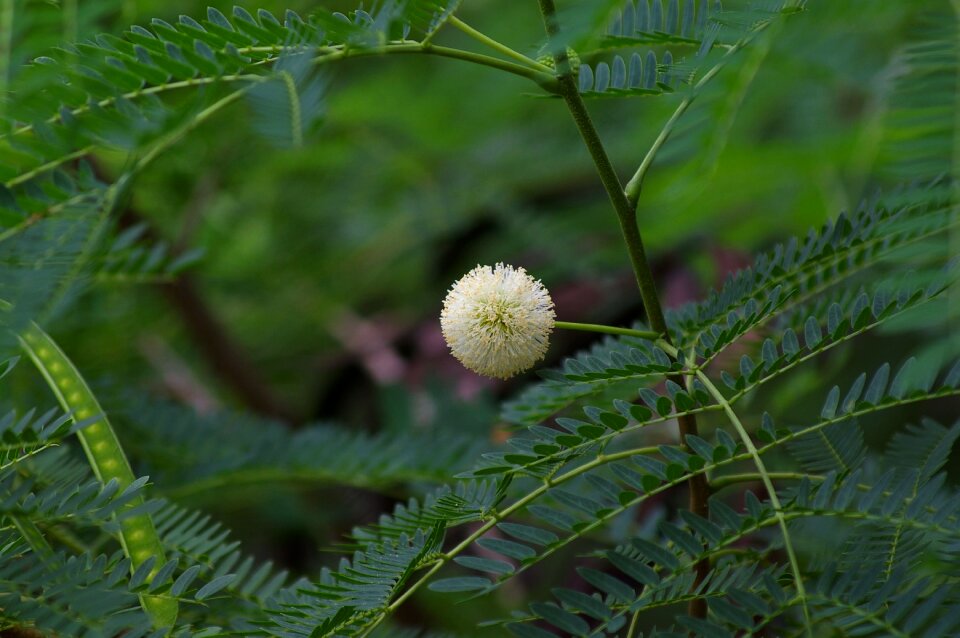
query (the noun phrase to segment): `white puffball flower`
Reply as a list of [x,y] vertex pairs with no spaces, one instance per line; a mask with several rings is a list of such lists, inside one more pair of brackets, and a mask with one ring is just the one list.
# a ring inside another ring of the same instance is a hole
[[442,332],[453,356],[469,369],[486,376],[505,379],[527,370],[544,357],[555,321],[554,305],[549,293],[540,281],[533,279],[524,269],[498,263],[494,267],[478,265],[454,284],[446,296],[441,314]]

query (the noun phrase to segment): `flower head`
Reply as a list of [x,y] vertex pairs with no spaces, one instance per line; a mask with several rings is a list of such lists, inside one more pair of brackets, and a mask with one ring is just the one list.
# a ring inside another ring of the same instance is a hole
[[542,283],[528,275],[524,269],[498,263],[495,267],[478,266],[465,275],[453,285],[446,296],[441,314],[441,325],[444,337],[454,357],[469,369],[486,376],[505,379],[527,370],[544,357],[555,320],[552,299]]

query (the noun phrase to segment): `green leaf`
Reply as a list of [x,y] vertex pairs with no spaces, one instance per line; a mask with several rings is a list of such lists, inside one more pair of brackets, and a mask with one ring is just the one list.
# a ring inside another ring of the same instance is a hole
[[536,545],[545,546],[553,545],[559,540],[555,533],[546,530],[531,526],[508,522],[501,522],[497,527],[505,533],[519,540],[525,541]]
[[529,608],[536,614],[554,626],[562,630],[577,636],[587,636],[591,628],[584,620],[554,604],[550,603],[532,603]]
[[145,585],[147,577],[148,577],[156,561],[156,556],[152,556],[141,562],[130,578],[130,586],[131,590],[136,590]]
[[449,593],[456,592],[466,592],[484,590],[491,586],[491,581],[485,578],[477,577],[454,577],[439,580],[432,582],[428,585],[428,589],[438,592],[445,592]]
[[632,588],[622,581],[603,572],[594,569],[581,567],[576,570],[585,580],[594,586],[617,599],[621,602],[628,603],[634,599],[635,593]]
[[671,571],[676,570],[680,565],[679,561],[673,553],[648,540],[639,538],[635,538],[631,540],[632,545],[642,554],[657,564]]
[[232,583],[236,578],[236,574],[226,574],[215,578],[199,589],[195,595],[196,600],[201,601],[206,599],[221,591]]
[[170,595],[176,597],[181,596],[190,586],[202,569],[202,565],[192,565],[183,572],[176,580],[170,590]]
[[840,391],[838,386],[834,386],[828,394],[821,412],[821,419],[832,419],[836,414],[839,403],[840,395]]
[[654,586],[659,584],[660,580],[655,571],[648,566],[615,551],[608,551],[606,555],[608,559],[615,567],[626,575],[638,582],[644,585]]
[[598,620],[605,621],[609,620],[612,615],[610,610],[601,601],[594,597],[575,590],[563,588],[555,588],[550,591],[555,597],[567,606],[571,608],[582,612]]
[[532,625],[520,624],[510,624],[506,627],[511,633],[519,638],[556,638],[555,634],[552,633]]
[[811,350],[815,348],[819,344],[822,339],[822,335],[819,324],[815,317],[809,317],[805,323],[804,328],[805,343],[807,348]]
[[566,513],[553,508],[539,505],[531,505],[526,509],[535,517],[564,531],[571,531],[576,521],[573,517]]
[[477,544],[486,549],[520,561],[526,560],[536,556],[536,551],[525,545],[512,541],[496,538],[482,538],[477,541]]
[[514,572],[514,567],[508,563],[502,561],[485,558],[470,556],[459,556],[453,559],[457,564],[470,569],[501,575],[510,574]]

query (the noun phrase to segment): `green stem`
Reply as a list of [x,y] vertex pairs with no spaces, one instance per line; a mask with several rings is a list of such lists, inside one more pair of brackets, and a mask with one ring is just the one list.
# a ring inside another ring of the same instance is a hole
[[[79,430],[78,437],[96,477],[104,484],[114,480],[123,491],[136,479],[113,428],[98,401],[75,366],[52,339],[37,324],[33,324],[20,335],[20,344],[44,377],[65,411],[69,412],[76,422],[96,418],[95,422]],[[130,559],[132,571],[149,559],[155,556],[155,565],[149,577],[153,577],[165,561],[163,548],[149,513],[122,517],[119,523],[119,538],[125,555]],[[177,600],[142,593],[139,600],[156,627],[173,627],[178,614]],[[123,509],[129,510],[143,504],[142,496],[131,500]]]
[[4,452],[15,451],[16,453],[11,457],[4,454],[4,457],[10,459],[5,462],[0,464],[0,473],[16,464],[34,456],[56,445],[52,443],[48,443],[32,448],[34,449],[25,448],[21,445],[5,445],[0,447],[0,451]]
[[662,337],[662,334],[652,331],[647,331],[593,324],[571,322],[557,321],[554,324],[556,328],[599,333],[618,335],[630,336],[652,340]]
[[769,22],[761,25],[749,36],[733,45],[724,55],[692,88],[684,98],[664,125],[633,176],[628,182],[625,188],[625,195],[633,210],[636,210],[644,178],[657,154],[669,138],[681,117],[689,108],[700,92],[720,71],[729,61],[730,57],[748,44],[754,37],[768,26]]
[[639,616],[641,610],[636,610],[633,615],[625,638],[634,638],[639,625]]
[[767,470],[760,454],[754,445],[750,436],[729,402],[706,374],[698,370],[696,374],[707,390],[722,407],[728,419],[740,437],[758,470],[762,481],[768,493],[768,497],[775,511],[783,537],[784,547],[787,554],[798,595],[801,601],[808,634],[812,636],[812,623],[810,613],[806,603],[806,593],[799,564],[778,496],[773,484],[771,475]]
[[657,154],[669,138],[678,121],[692,104],[697,96],[697,90],[717,73],[722,66],[721,62],[710,70],[680,103],[662,128],[641,162],[637,170],[624,189],[626,197],[632,209],[636,209],[638,203],[643,180]]
[[291,74],[285,70],[279,73],[287,92],[291,110],[290,118],[291,124],[291,135],[292,145],[298,148],[303,145],[302,117],[302,111],[300,99],[295,80]]
[[[954,107],[954,127],[953,152],[951,165],[953,174],[952,187],[952,205],[956,207],[960,202],[960,149],[960,109]],[[947,314],[945,326],[950,326],[960,315],[960,294],[952,294],[947,297]],[[955,15],[954,27],[957,38],[954,51],[960,56],[960,27],[960,4],[960,0],[951,0]],[[950,254],[960,255],[960,231],[955,228],[949,232],[947,240]],[[951,345],[954,350],[960,349],[960,334],[948,329],[946,334],[950,335]],[[957,86],[960,86],[960,65],[956,65],[956,78]],[[954,105],[959,96],[954,95]]]
[[[619,179],[612,165],[571,75],[559,77],[559,91],[565,101],[584,142],[593,160],[609,199],[614,208],[627,249],[649,324],[658,334],[667,334],[667,326],[658,296],[654,277],[648,263],[642,238],[638,227],[635,213],[625,196]],[[557,66],[561,66],[558,55]]]
[[[562,96],[593,159],[602,182],[616,214],[640,291],[641,298],[650,326],[669,343],[670,337],[651,269],[647,260],[636,216],[636,205],[629,200],[607,154],[576,85],[565,46],[553,53],[558,75],[558,92]],[[699,475],[690,480],[689,511],[705,518],[709,515],[709,488],[705,476]],[[554,39],[559,32],[554,0],[538,0],[548,38]],[[687,449],[687,437],[699,435],[696,419],[692,414],[677,418],[680,445]],[[693,616],[704,619],[708,612],[705,598],[697,597],[690,602],[689,612]],[[710,568],[708,561],[703,561],[696,566],[694,588],[698,587],[708,576]],[[683,375],[670,375],[669,379],[683,386]]]
[[8,517],[21,534],[34,553],[45,563],[54,556],[54,551],[43,535],[34,523],[30,520],[22,516],[10,514]]
[[[732,474],[714,478],[710,482],[711,487],[715,490],[719,490],[731,485],[746,482],[762,481],[764,475],[759,473],[743,473],[739,474]],[[823,477],[795,472],[768,472],[766,476],[773,480],[801,480],[805,478],[812,480],[823,480]]]
[[[711,485],[718,490],[733,484],[744,482],[762,481],[762,475],[758,473],[744,473],[721,476],[711,481]],[[813,482],[821,482],[825,480],[826,476],[791,472],[770,472],[769,476],[773,479],[792,480],[799,480],[806,479]],[[873,486],[860,482],[856,487],[860,492],[868,492]],[[937,508],[933,506],[925,506],[923,510],[933,515],[938,512]],[[880,495],[885,498],[893,496],[894,490],[883,490]],[[904,503],[908,505],[912,503],[916,496],[904,497]],[[957,516],[949,516],[947,520],[953,521],[957,520]]]
[[21,232],[49,215],[55,214],[87,199],[95,199],[91,193],[87,192],[72,197],[48,208],[42,213],[34,213],[17,224],[0,233],[0,242],[5,241]]
[[[131,169],[124,176],[129,178],[136,174],[170,147],[180,141],[186,134],[205,121],[220,110],[241,98],[254,85],[250,85],[229,94],[202,110],[185,124],[159,141],[134,163]],[[111,188],[119,188],[122,181]],[[262,81],[268,80],[268,77],[263,77]]]
[[507,72],[535,81],[547,90],[555,91],[557,87],[556,78],[551,74],[526,65],[522,65],[481,54],[449,47],[413,41],[404,41],[379,47],[360,49],[348,49],[332,46],[331,52],[317,57],[314,62],[320,64],[343,59],[392,54],[433,55],[469,62]]
[[532,59],[476,30],[455,16],[451,15],[447,20],[447,22],[475,40],[525,65],[544,73],[553,74],[553,69]]
[[85,156],[90,153],[93,148],[92,146],[85,146],[85,147],[62,156],[38,166],[9,180],[4,183],[5,188],[12,188],[28,181],[43,173],[54,169],[68,162]]
[[[239,74],[213,77],[204,77],[174,82],[143,88],[128,92],[116,97],[108,97],[96,102],[96,108],[106,108],[116,103],[118,99],[132,100],[142,96],[156,94],[185,88],[218,83],[247,82],[258,82],[268,79],[261,75],[253,74]],[[92,106],[85,105],[69,110],[71,115],[78,116],[91,110]],[[32,123],[13,130],[12,135],[18,135],[28,133],[34,129]],[[60,118],[59,114],[46,119],[46,124],[55,124]]]
[[66,527],[55,524],[44,526],[44,533],[77,553],[84,553],[91,552],[91,548],[86,544],[75,534]]
[[694,101],[695,96],[691,95],[684,98],[662,128],[660,132],[641,162],[635,174],[628,182],[625,188],[626,196],[631,207],[635,210],[638,204],[642,182],[656,155],[669,137],[678,121]]

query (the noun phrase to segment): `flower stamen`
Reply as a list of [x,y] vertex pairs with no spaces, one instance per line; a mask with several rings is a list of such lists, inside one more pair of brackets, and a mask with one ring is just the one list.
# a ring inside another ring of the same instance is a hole
[[494,267],[478,266],[465,275],[452,286],[445,299],[441,317],[442,331],[453,356],[469,369],[486,376],[505,379],[527,370],[544,357],[555,320],[552,299],[542,283],[528,275],[524,269],[498,263]]

